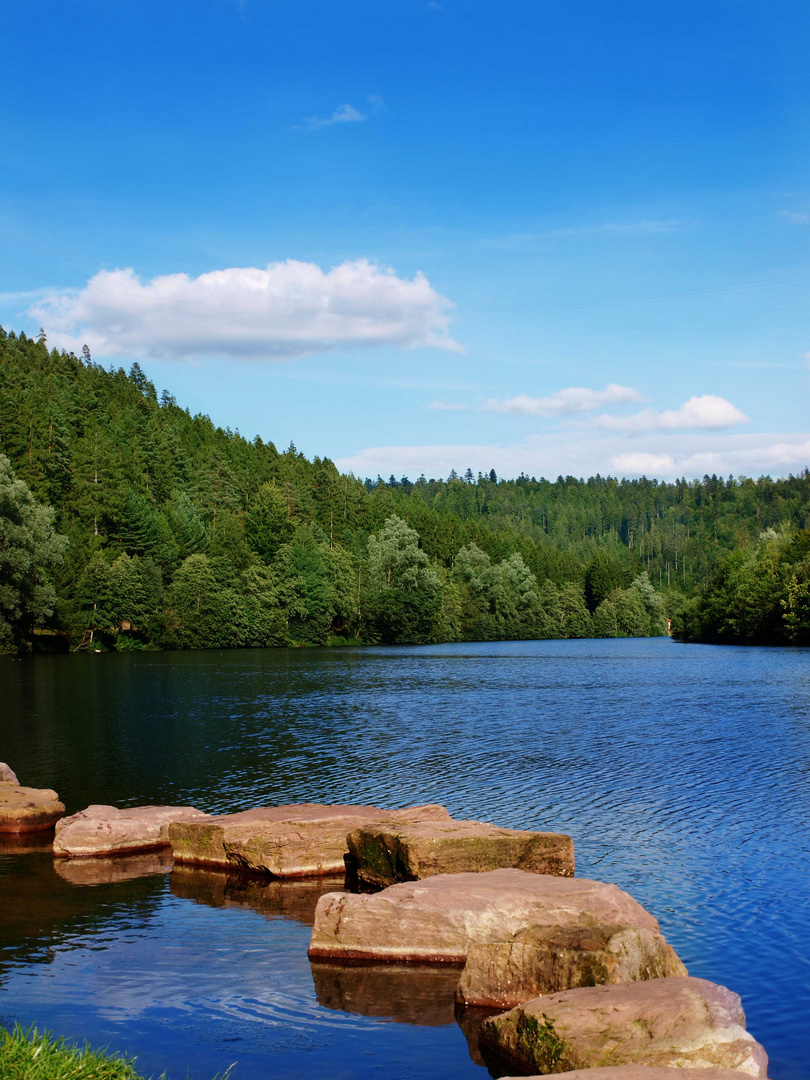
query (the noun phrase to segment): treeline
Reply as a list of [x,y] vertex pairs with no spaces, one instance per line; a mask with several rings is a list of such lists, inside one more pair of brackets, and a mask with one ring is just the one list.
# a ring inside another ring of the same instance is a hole
[[736,551],[725,560],[700,594],[685,604],[676,621],[675,631],[678,638],[685,641],[725,644],[810,645],[810,528],[791,535],[779,535],[773,530],[765,531],[755,549]]
[[340,473],[326,457],[309,461],[292,446],[280,453],[273,444],[215,427],[206,416],[191,416],[165,390],[160,396],[136,363],[128,372],[48,349],[46,342],[0,331],[0,451],[41,507],[53,507],[56,532],[69,540],[62,556],[41,564],[37,573],[56,587],[51,616],[41,587],[38,610],[5,618],[24,638],[35,625],[68,637],[72,647],[217,647],[351,641],[394,642],[664,633],[666,608],[701,590],[729,553],[755,544],[763,529],[795,530],[809,525],[810,474],[781,480],[622,481],[610,478],[501,481],[492,473],[440,479],[361,479]]

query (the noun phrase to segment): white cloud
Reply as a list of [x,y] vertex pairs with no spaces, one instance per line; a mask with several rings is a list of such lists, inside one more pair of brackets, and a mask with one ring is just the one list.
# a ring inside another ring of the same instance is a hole
[[337,108],[330,117],[324,118],[316,116],[303,118],[305,124],[311,131],[340,124],[364,122],[368,117],[347,102]]
[[644,396],[636,389],[612,383],[601,391],[583,387],[573,387],[562,389],[547,397],[537,398],[521,395],[505,400],[492,399],[483,406],[485,411],[490,411],[547,417],[551,416],[570,415],[587,412],[604,406],[631,402],[636,403],[645,401]]
[[466,411],[470,406],[458,403],[448,403],[436,400],[430,403],[427,407],[429,410],[450,411]]
[[335,461],[339,469],[353,471],[357,476],[395,475],[447,477],[451,469],[487,472],[494,467],[499,476],[514,477],[521,473],[553,479],[562,474],[585,478],[596,474],[632,477],[644,475],[668,481],[683,476],[690,479],[713,473],[756,476],[769,473],[775,476],[797,473],[810,466],[810,433],[780,434],[733,434],[657,433],[650,444],[638,448],[625,436],[615,435],[572,438],[571,433],[555,432],[531,437],[516,443],[487,445],[471,444],[372,447]]
[[701,395],[692,397],[677,409],[663,410],[646,409],[630,416],[617,417],[604,414],[589,421],[593,426],[609,430],[633,432],[661,431],[683,429],[717,430],[748,422],[748,417],[740,410],[726,399],[715,395]]
[[50,345],[78,352],[86,342],[95,356],[160,359],[216,358],[282,360],[340,348],[386,346],[403,349],[426,346],[457,352],[463,351],[448,333],[450,302],[434,290],[421,272],[411,280],[397,277],[394,271],[362,259],[344,263],[325,272],[315,264],[291,260],[257,268],[227,268],[191,278],[185,274],[166,275],[142,283],[132,269],[101,271],[78,294],[54,294],[27,312],[45,327]]
[[810,224],[810,213],[802,211],[783,211],[778,211],[778,216],[792,224],[801,225],[805,225]]

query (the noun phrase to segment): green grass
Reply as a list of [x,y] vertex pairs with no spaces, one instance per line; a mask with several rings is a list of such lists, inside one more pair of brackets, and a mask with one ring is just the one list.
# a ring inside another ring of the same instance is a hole
[[[105,1049],[95,1050],[86,1044],[82,1049],[61,1038],[55,1038],[48,1032],[40,1033],[33,1027],[26,1030],[17,1024],[10,1032],[0,1027],[0,1080],[145,1080],[134,1068],[134,1059],[126,1059]],[[227,1080],[230,1070],[218,1080]]]

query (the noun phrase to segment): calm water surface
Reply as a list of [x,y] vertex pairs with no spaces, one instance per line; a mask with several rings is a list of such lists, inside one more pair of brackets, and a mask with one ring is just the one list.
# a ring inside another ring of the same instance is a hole
[[[120,804],[177,803],[219,813],[267,803],[299,801],[370,802],[385,806],[442,801],[455,816],[570,832],[576,841],[577,874],[619,884],[653,912],[692,974],[727,985],[742,996],[750,1029],[771,1055],[771,1080],[810,1079],[810,957],[807,946],[810,905],[810,651],[702,647],[648,640],[505,643],[363,650],[281,650],[0,659],[0,759],[11,763],[25,784],[56,787],[71,813],[92,802]],[[444,1077],[449,1080],[488,1076],[475,1054],[474,1017],[453,1018],[453,973],[311,967],[306,957],[312,914],[323,884],[284,885],[167,867],[156,856],[85,869],[6,846],[0,853],[0,1024],[18,1020],[137,1055],[141,1072],[206,1080],[235,1061],[234,1080]]]

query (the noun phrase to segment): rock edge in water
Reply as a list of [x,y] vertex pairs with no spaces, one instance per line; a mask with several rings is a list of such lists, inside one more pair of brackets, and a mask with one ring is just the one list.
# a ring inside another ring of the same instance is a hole
[[231,815],[213,816],[194,822],[173,823],[169,829],[169,837],[176,862],[235,868],[281,877],[325,876],[343,871],[348,850],[346,836],[352,828],[366,821],[395,820],[404,822],[423,819],[450,820],[448,810],[433,804],[390,811],[373,806],[314,804],[306,803],[257,808]]
[[145,806],[121,809],[113,806],[94,804],[79,812],[60,820],[56,825],[53,852],[56,858],[84,858],[116,856],[159,849],[169,845],[169,825],[173,822],[208,818],[203,812],[191,807],[163,806]]
[[15,773],[8,764],[4,762],[0,762],[0,782],[4,782],[14,784],[19,786],[19,781]]
[[39,832],[52,829],[65,812],[65,807],[54,790],[30,788],[3,780],[0,784],[0,834],[16,834],[30,832]]
[[[517,936],[541,926],[552,935],[590,931],[597,946],[610,944],[612,934],[630,930],[649,942],[685,971],[662,937],[656,919],[619,887],[582,879],[538,875],[512,868],[479,873],[438,875],[416,882],[398,884],[372,895],[329,893],[318,902],[309,951],[310,958],[340,963],[396,962],[464,964],[475,946],[514,941]],[[529,998],[536,990],[534,982],[523,987],[519,971],[514,971],[508,988],[512,1000]],[[641,965],[626,972],[626,977],[644,978],[649,969]],[[587,941],[580,938],[580,955],[586,962],[595,955],[586,948]],[[571,961],[567,970],[581,978],[581,967]],[[464,1003],[473,1004],[472,984]]]
[[484,872],[504,868],[515,868],[539,874],[573,876],[575,867],[573,839],[565,834],[510,829],[483,822],[452,819],[448,821],[384,822],[366,823],[351,831],[347,838],[350,862],[360,884],[375,887],[386,887],[396,883],[423,879],[433,875],[469,872]]
[[767,1056],[763,1048],[745,1029],[745,1019],[739,997],[728,989],[699,978],[668,978],[572,990],[535,998],[505,1013],[485,1020],[480,1029],[480,1046],[495,1052],[501,1060],[525,1075],[538,1075],[614,1065],[639,1065],[702,1069],[721,1068],[763,1079],[767,1074]]

